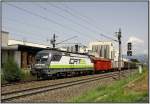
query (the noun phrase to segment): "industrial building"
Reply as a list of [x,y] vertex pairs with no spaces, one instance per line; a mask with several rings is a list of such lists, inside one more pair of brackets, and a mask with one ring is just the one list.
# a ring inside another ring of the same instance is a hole
[[87,53],[88,51],[87,52],[87,47],[83,45],[76,44],[74,45],[61,47],[60,50],[71,52],[80,53]]
[[88,51],[90,55],[95,55],[93,56],[98,57],[110,59],[117,61],[118,59],[118,52],[119,51],[115,50],[113,43],[109,41],[100,41],[96,42],[90,42],[89,45]]

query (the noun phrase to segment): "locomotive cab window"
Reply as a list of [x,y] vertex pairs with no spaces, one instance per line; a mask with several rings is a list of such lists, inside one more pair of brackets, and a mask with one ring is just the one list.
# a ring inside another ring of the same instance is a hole
[[47,62],[48,58],[48,53],[40,53],[36,55],[36,62],[44,63]]
[[51,61],[60,61],[61,57],[61,55],[53,55]]

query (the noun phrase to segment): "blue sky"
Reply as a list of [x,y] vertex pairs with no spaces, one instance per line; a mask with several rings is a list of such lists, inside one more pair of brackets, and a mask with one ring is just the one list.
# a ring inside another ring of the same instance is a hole
[[[126,54],[127,42],[132,40],[133,44],[133,54],[149,53],[148,52],[148,7],[147,2],[11,2],[7,3],[3,3],[2,12],[2,22],[3,30],[10,32],[11,38],[16,39],[22,40],[23,39],[28,41],[42,43],[48,45],[47,38],[51,38],[54,33],[58,36],[57,38],[57,42],[61,41],[73,36],[77,36],[78,37],[65,43],[75,43],[77,42],[86,45],[88,45],[89,42],[98,40],[103,41],[112,41],[99,35],[99,34],[103,34],[115,38],[115,33],[120,27],[122,30],[122,49],[124,54]],[[24,9],[37,15],[37,16],[31,14],[16,8],[7,4],[12,4],[20,8],[24,8]],[[117,45],[114,41],[114,43],[117,48]],[[40,17],[38,16],[42,16],[42,18]]]

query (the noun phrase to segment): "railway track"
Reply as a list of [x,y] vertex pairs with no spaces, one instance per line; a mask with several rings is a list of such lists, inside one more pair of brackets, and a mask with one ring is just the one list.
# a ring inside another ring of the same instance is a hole
[[2,93],[1,96],[1,101],[4,102],[19,98],[32,95],[45,92],[55,90],[62,88],[68,87],[81,84],[90,82],[103,79],[105,78],[109,78],[111,77],[115,78],[115,76],[118,76],[118,72],[113,72],[109,73],[101,74],[99,76],[95,76],[91,78],[82,79],[74,80],[76,81],[71,81],[60,83],[55,84],[51,85],[43,86],[33,88],[23,89],[25,90],[14,91],[6,93]]
[[36,82],[38,80],[31,80],[27,81],[23,81],[19,82],[11,83],[2,84],[1,87],[11,86],[16,85],[23,84],[31,82]]
[[[5,87],[9,86],[18,85],[29,83],[33,83],[39,81],[37,82],[42,81],[48,81],[46,79],[42,80],[42,79],[37,80],[36,78],[35,80],[31,80],[18,82],[6,83],[1,85],[1,87]],[[69,78],[71,77],[67,77],[65,78]],[[63,79],[62,77],[61,79]],[[89,74],[89,76],[90,76],[90,75]],[[75,76],[74,75],[74,77],[75,77]],[[78,77],[79,77],[79,76],[78,75]],[[49,79],[48,78],[48,80],[49,80]]]

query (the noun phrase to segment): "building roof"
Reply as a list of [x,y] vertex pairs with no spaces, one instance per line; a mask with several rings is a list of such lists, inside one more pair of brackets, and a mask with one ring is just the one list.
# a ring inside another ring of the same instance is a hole
[[4,50],[18,50],[18,45],[15,45],[11,46],[2,46],[1,49]]
[[35,52],[40,51],[44,49],[47,49],[45,48],[36,47],[24,45],[10,45],[8,46],[2,46],[2,50],[10,50],[14,51],[12,50],[16,51],[14,50],[22,51]]
[[18,40],[11,39],[9,40],[8,41],[8,45],[21,45],[28,46],[42,48],[46,48],[50,46],[47,45],[36,43],[29,42]]

